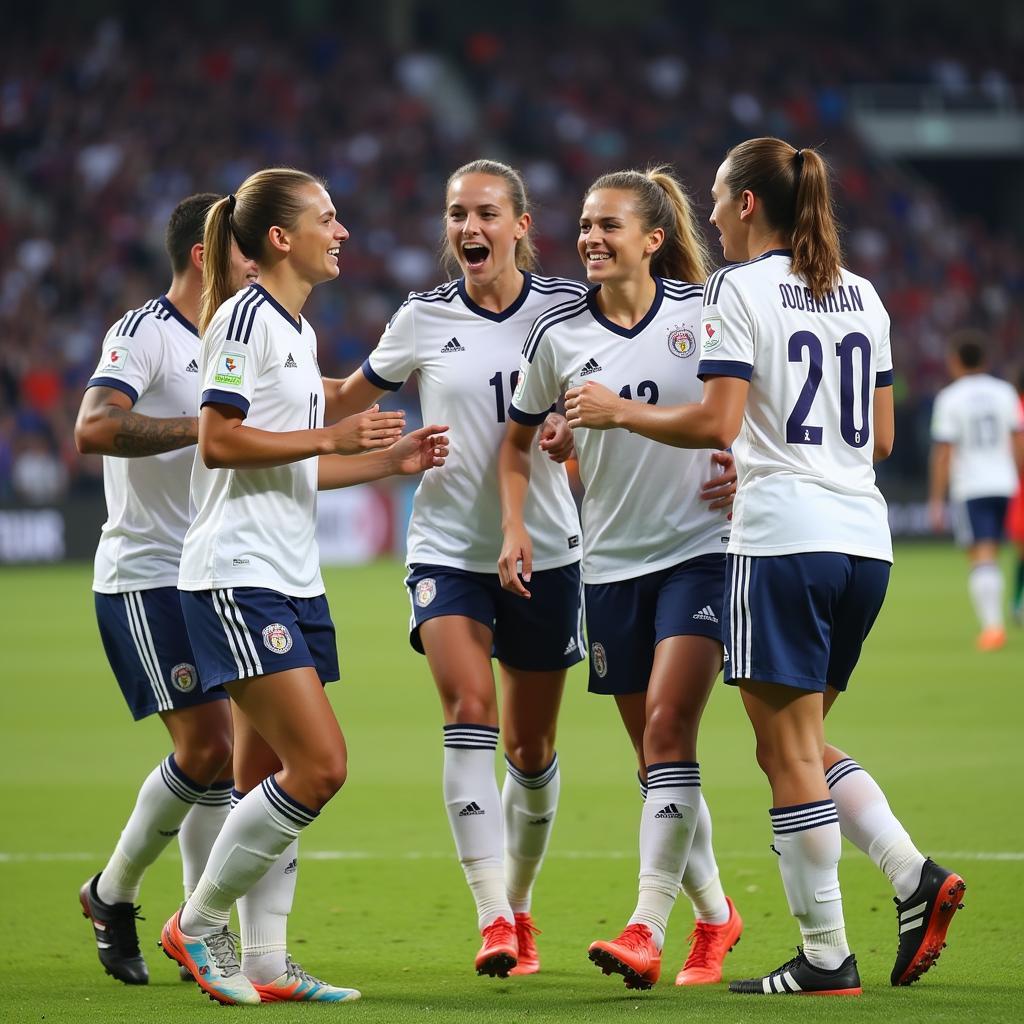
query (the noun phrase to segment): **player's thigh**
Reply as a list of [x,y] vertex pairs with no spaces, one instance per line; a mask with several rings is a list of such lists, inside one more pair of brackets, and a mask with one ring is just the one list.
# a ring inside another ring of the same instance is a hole
[[646,759],[644,753],[644,736],[647,722],[646,711],[646,691],[613,695],[618,713],[637,758],[639,775],[646,780]]
[[280,771],[282,767],[281,760],[255,727],[252,722],[233,700],[231,704],[235,743],[234,759],[233,757],[235,788],[238,792],[246,793],[258,786],[264,779]]
[[445,724],[463,723],[497,726],[497,705],[491,660],[492,630],[478,620],[462,615],[443,615],[424,621],[419,628],[419,635],[442,705]]
[[160,717],[172,739],[176,759],[183,771],[191,776],[193,772],[215,778],[231,762],[233,742],[233,726],[229,700],[219,699],[202,704],[160,712]]

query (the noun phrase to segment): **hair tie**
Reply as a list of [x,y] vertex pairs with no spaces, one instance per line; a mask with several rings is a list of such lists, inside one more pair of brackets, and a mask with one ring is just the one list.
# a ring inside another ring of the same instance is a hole
[[229,194],[227,198],[228,200],[228,204],[229,216],[233,214],[236,204],[236,198],[234,194]]
[[799,186],[804,160],[804,153],[803,149],[797,149],[794,155],[794,159],[796,164],[795,183],[798,188]]

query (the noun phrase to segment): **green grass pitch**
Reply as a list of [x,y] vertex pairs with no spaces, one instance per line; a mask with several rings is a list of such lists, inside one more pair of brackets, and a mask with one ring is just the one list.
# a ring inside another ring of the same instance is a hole
[[[336,1016],[363,1022],[717,1021],[1004,1021],[1024,1019],[1020,922],[1024,913],[1021,741],[1024,634],[1016,630],[1002,653],[977,655],[962,556],[945,546],[899,548],[890,595],[851,688],[830,720],[829,737],[871,769],[921,848],[967,878],[967,908],[953,923],[950,946],[936,968],[912,989],[890,990],[888,978],[897,939],[889,884],[867,859],[847,844],[841,866],[848,934],[860,964],[866,994],[859,1000],[781,1000],[731,996],[721,986],[685,991],[670,984],[685,952],[692,913],[682,898],[670,926],[661,984],[648,993],[630,993],[586,960],[588,942],[617,933],[634,905],[639,802],[631,754],[610,700],[587,695],[584,670],[571,673],[561,723],[562,805],[534,902],[543,967],[538,976],[502,981],[474,976],[475,917],[449,835],[440,795],[440,714],[425,664],[406,644],[407,603],[399,564],[328,572],[328,590],[339,631],[344,680],[329,690],[351,748],[349,784],[303,838],[299,886],[290,940],[295,957],[317,975],[362,989],[364,1001],[345,1007],[269,1006],[254,1012],[281,1022]],[[93,619],[88,566],[0,572],[5,671],[0,696],[0,818],[1,1022],[192,1022],[243,1011],[214,1007],[155,948],[160,925],[180,901],[180,863],[173,848],[151,869],[143,885],[141,939],[152,973],[149,987],[129,989],[103,975],[76,899],[79,883],[102,865],[133,802],[138,783],[168,748],[155,719],[133,727],[105,663]],[[734,690],[718,686],[702,727],[701,762],[724,883],[747,921],[743,940],[726,961],[727,977],[747,976],[778,966],[798,941],[769,846],[768,789],[754,762],[751,733]]]

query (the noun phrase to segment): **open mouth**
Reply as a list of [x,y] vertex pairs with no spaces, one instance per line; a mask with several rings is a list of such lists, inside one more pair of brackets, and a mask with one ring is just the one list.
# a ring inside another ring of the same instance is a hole
[[336,262],[340,263],[340,246],[329,248],[328,255],[334,258]]
[[594,264],[606,261],[611,258],[611,254],[604,252],[587,252],[586,259],[588,264]]
[[470,267],[477,267],[483,264],[489,254],[489,249],[485,246],[473,243],[463,245],[462,249],[465,260]]

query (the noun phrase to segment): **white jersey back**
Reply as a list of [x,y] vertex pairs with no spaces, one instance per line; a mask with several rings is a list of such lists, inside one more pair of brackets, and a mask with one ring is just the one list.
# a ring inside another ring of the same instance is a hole
[[1009,496],[1017,491],[1018,477],[1013,453],[1012,434],[1023,429],[1020,404],[1014,388],[1007,382],[983,373],[971,373],[960,378],[940,391],[934,402],[931,430],[933,441],[949,443],[953,446],[950,479],[950,496],[956,502],[975,498]]
[[[189,524],[188,481],[195,449],[190,447],[151,456],[135,457],[103,456],[104,489],[108,514],[95,555],[93,590],[104,594],[176,586],[183,539]],[[106,334],[97,368],[86,386],[111,387],[129,396],[137,413],[156,418],[195,417],[199,343],[197,329],[163,296],[125,314]]]
[[[299,598],[324,594],[315,533],[318,458],[313,457],[287,465],[263,469],[209,469],[197,453],[191,474],[191,495],[196,511],[183,545],[179,588],[188,591],[238,587],[261,587]],[[317,428],[323,425],[324,392],[316,357],[316,335],[305,319],[294,320],[259,284],[253,284],[221,305],[203,334],[200,364],[201,402],[234,406],[242,411],[247,426],[275,432]]]
[[751,382],[741,431],[733,446],[739,477],[729,551],[747,555],[780,555],[803,552],[832,551],[892,561],[886,503],[876,486],[873,465],[872,420],[875,387],[892,384],[889,318],[871,283],[843,269],[839,285],[818,303],[801,279],[791,273],[791,252],[781,249],[715,272],[705,286],[699,374],[738,377]]
[[[533,320],[548,308],[586,291],[578,282],[524,273],[524,286],[517,300],[500,314],[483,309],[471,300],[462,280],[450,282],[426,293],[412,293],[390,322],[362,369],[368,380],[381,389],[395,390],[416,373],[424,423],[447,424],[451,429],[451,449],[444,467],[424,474],[415,495],[407,542],[407,562],[444,565],[476,572],[496,573],[502,541],[500,505],[497,480],[497,452],[504,436],[507,408],[517,383],[519,354]],[[535,544],[534,568],[546,570],[579,561],[579,520],[564,468],[535,448],[531,461],[532,484],[524,515]]]
[[[621,430],[578,429],[574,431],[581,478],[586,488],[582,508],[584,546],[583,580],[593,585],[638,577],[708,553],[725,554],[729,529],[725,511],[711,511],[700,497],[700,486],[718,472],[707,451],[685,451]],[[630,330],[613,323],[602,315],[596,303],[597,288],[581,298],[551,310],[537,320],[524,347],[519,382],[510,413],[519,422],[532,423],[568,389],[593,380],[634,401],[671,405],[699,401],[702,387],[697,377],[697,338],[701,309],[701,286],[656,279],[656,296],[648,314]]]

